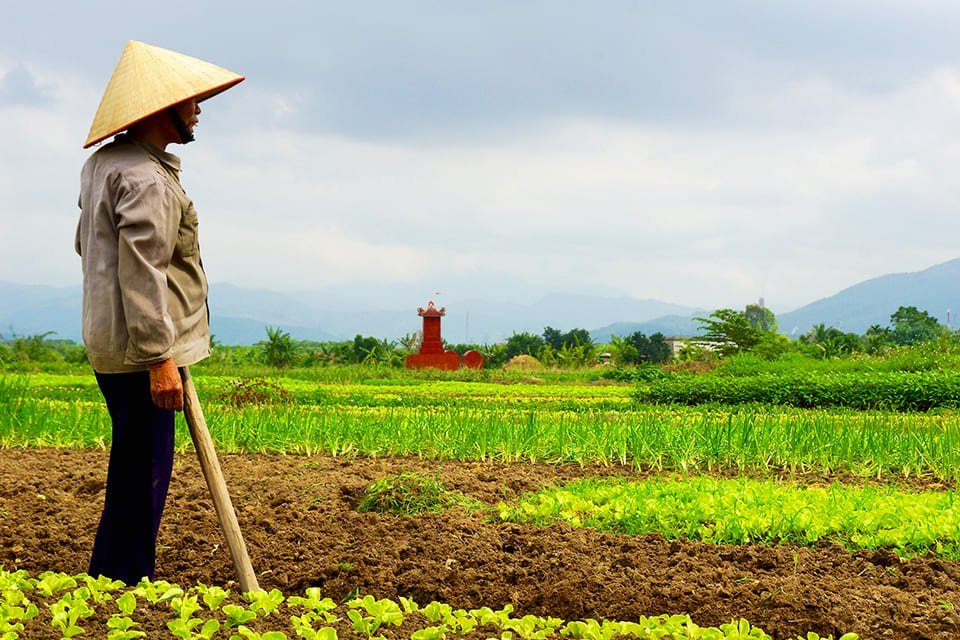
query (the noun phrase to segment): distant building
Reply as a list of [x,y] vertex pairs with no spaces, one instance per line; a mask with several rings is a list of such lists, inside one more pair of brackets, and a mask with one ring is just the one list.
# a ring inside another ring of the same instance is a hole
[[689,345],[695,345],[708,351],[716,351],[722,344],[718,342],[702,340],[694,337],[678,337],[674,336],[665,338],[665,342],[669,345],[671,352],[673,358],[677,358],[683,349]]
[[423,325],[418,353],[407,355],[406,360],[406,368],[411,369],[432,368],[448,370],[455,370],[463,366],[476,369],[483,368],[484,358],[478,351],[470,350],[461,356],[454,351],[444,349],[441,334],[441,319],[445,314],[445,308],[436,308],[434,301],[429,301],[426,309],[418,307],[418,315],[423,318]]

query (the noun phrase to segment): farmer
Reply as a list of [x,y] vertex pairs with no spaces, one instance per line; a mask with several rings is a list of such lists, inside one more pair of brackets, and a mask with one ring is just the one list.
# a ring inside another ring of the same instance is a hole
[[132,584],[154,575],[157,536],[172,471],[175,411],[183,409],[183,390],[179,367],[196,363],[210,354],[206,280],[199,255],[197,213],[179,181],[180,158],[166,151],[168,145],[192,142],[201,102],[241,82],[243,77],[211,64],[178,53],[132,41],[127,44],[101,100],[84,149],[117,134],[114,140],[95,151],[82,168],[76,248],[83,266],[83,340],[112,421],[112,441],[104,504],[88,571]]

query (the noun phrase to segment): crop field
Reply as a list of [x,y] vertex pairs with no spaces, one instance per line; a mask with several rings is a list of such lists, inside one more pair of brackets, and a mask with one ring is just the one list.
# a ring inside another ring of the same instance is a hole
[[[102,502],[110,438],[109,420],[92,374],[0,373],[0,639],[91,638],[376,638],[591,638],[960,638],[960,506],[956,488],[960,464],[960,413],[952,407],[953,379],[936,378],[943,401],[916,411],[925,381],[903,402],[886,403],[883,388],[902,395],[902,374],[871,373],[879,395],[865,408],[834,401],[819,409],[768,401],[724,402],[715,388],[709,405],[682,400],[690,381],[618,383],[595,376],[447,375],[422,373],[318,375],[293,372],[233,376],[199,368],[193,373],[263,593],[241,595],[185,425],[178,424],[178,457],[161,531],[156,582],[125,585],[84,575]],[[848,371],[841,384],[863,391]]]

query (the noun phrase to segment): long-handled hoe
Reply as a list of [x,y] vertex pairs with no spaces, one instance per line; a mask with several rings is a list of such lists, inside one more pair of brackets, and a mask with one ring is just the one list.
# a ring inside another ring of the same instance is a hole
[[260,590],[239,526],[238,522],[205,420],[196,390],[187,367],[182,367],[182,376],[184,395],[184,413],[199,460],[200,465],[212,498],[219,521],[243,592],[251,592]]

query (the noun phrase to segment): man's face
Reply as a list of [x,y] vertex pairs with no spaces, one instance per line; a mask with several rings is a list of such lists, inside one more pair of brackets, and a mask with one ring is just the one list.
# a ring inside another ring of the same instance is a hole
[[173,106],[191,134],[198,123],[198,117],[201,112],[200,106],[195,99],[190,99]]

